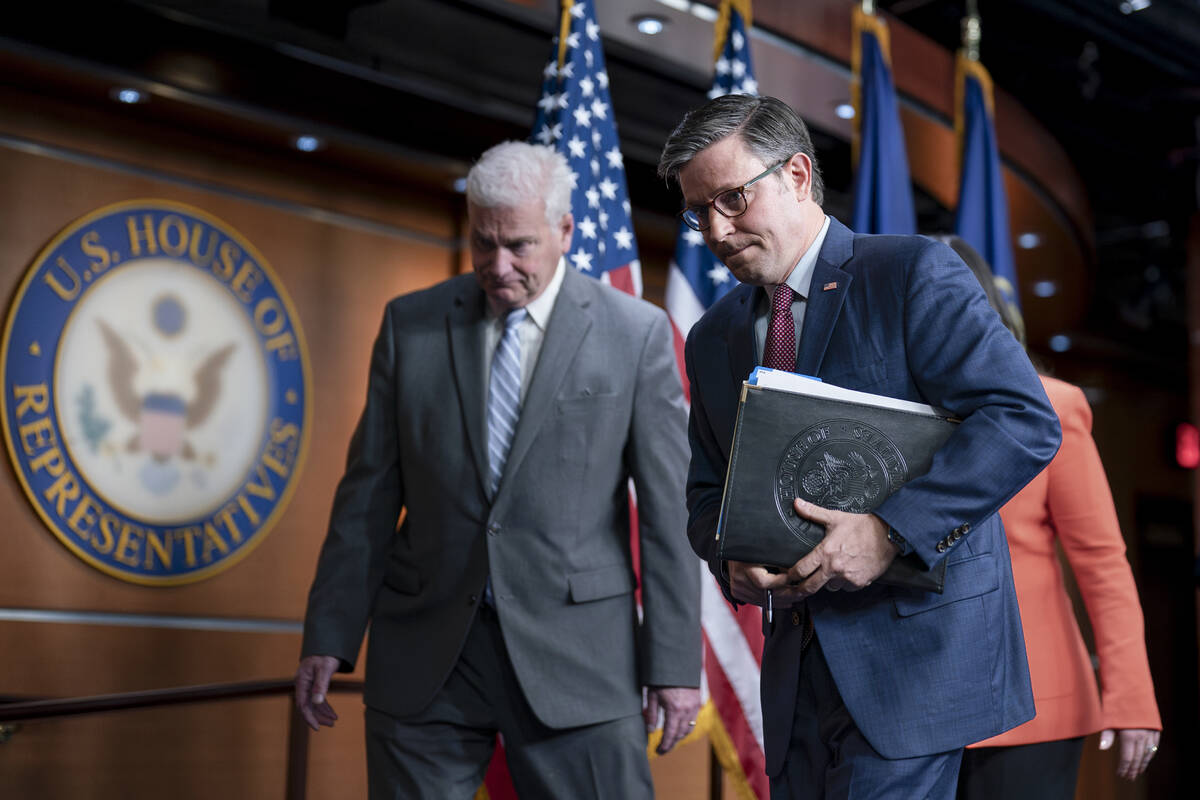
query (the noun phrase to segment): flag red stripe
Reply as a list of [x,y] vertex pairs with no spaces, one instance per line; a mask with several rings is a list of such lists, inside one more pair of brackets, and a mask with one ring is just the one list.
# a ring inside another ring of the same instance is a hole
[[713,652],[706,644],[705,651],[705,667],[711,699],[737,753],[744,777],[759,797],[769,797],[769,785],[765,771],[765,756],[744,715],[738,698]]
[[633,278],[632,271],[629,264],[621,267],[609,270],[608,274],[610,283],[613,287],[632,295],[637,296],[637,289]]

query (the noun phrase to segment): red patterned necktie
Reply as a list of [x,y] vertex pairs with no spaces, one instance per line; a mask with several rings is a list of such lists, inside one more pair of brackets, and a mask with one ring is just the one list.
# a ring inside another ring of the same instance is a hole
[[795,337],[795,324],[791,308],[794,292],[788,284],[781,284],[775,289],[772,299],[772,307],[761,366],[788,371],[794,371],[796,360]]

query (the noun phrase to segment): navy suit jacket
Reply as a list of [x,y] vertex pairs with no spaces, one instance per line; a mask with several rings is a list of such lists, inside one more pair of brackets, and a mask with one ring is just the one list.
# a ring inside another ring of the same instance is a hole
[[[834,385],[944,407],[963,420],[924,476],[907,483],[875,512],[899,533],[927,566],[948,558],[944,594],[874,584],[858,592],[820,591],[807,601],[822,649],[847,709],[870,744],[886,758],[906,758],[950,750],[998,733],[1034,717],[1033,702],[1008,549],[997,509],[1047,465],[1062,438],[1058,422],[1031,362],[991,308],[974,276],[949,247],[922,237],[856,235],[833,219],[813,273],[795,369]],[[687,486],[690,540],[720,579],[714,536],[741,385],[756,363],[753,323],[761,288],[741,285],[716,303],[692,329],[685,349],[692,404],[689,432],[692,455]],[[767,773],[774,776],[783,768],[791,727],[802,638],[791,630],[791,615],[779,615],[764,648],[761,679]]]

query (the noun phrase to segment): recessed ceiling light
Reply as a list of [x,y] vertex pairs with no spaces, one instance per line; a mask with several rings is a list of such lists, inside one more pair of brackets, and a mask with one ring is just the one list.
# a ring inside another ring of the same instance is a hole
[[313,152],[321,148],[323,144],[322,140],[316,136],[308,135],[299,135],[292,141],[295,148],[303,152]]
[[665,29],[666,25],[666,20],[662,17],[654,15],[640,15],[632,18],[632,22],[638,31],[646,35],[652,36],[657,35]]
[[1049,346],[1052,351],[1060,353],[1065,352],[1072,347],[1072,342],[1070,337],[1064,334],[1057,334],[1050,337],[1049,342]]
[[837,117],[844,120],[848,120],[853,119],[856,115],[856,111],[853,105],[849,103],[839,103],[834,109]]
[[1126,0],[1125,2],[1121,2],[1118,7],[1121,13],[1128,15],[1148,8],[1152,4],[1150,0]]
[[1018,246],[1023,249],[1032,249],[1038,247],[1041,243],[1041,238],[1039,234],[1032,232],[1027,232],[1020,234],[1017,238]]
[[114,87],[110,92],[110,97],[119,102],[127,104],[136,104],[146,102],[149,98],[148,94],[132,87]]
[[1040,298],[1047,298],[1056,295],[1058,290],[1057,283],[1050,280],[1039,280],[1033,284],[1033,291],[1035,295]]

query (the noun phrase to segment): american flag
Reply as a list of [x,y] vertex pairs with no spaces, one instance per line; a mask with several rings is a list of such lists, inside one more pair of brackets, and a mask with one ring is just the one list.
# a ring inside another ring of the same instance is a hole
[[642,280],[626,184],[625,171],[614,118],[599,28],[595,18],[594,3],[563,0],[561,34],[554,38],[551,56],[542,73],[544,77],[532,139],[538,143],[555,147],[567,157],[575,182],[572,194],[572,212],[577,223],[567,261],[577,269],[638,297],[642,295]]
[[[765,774],[759,684],[762,645],[761,620],[755,610],[743,605],[738,612],[726,603],[715,580],[702,562],[699,567],[703,571],[701,620],[705,639],[704,672],[708,701],[700,717],[723,769],[738,788],[738,797],[767,799],[770,788]],[[701,234],[680,223],[674,259],[669,266],[665,302],[674,327],[675,347],[685,386],[687,382],[683,364],[683,344],[689,330],[710,305],[738,284],[731,272],[708,251]],[[714,79],[709,98],[735,93],[758,94],[747,34],[750,23],[750,0],[722,0],[716,25]]]

